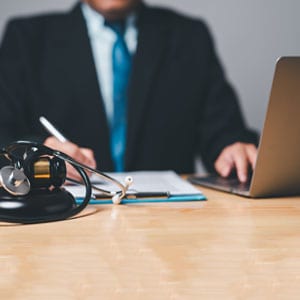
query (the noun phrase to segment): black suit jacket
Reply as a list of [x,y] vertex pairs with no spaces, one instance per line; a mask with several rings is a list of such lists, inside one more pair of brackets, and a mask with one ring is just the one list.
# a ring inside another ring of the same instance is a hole
[[[256,134],[246,129],[234,92],[227,82],[215,52],[212,40],[208,30],[202,21],[190,19],[168,10],[141,6],[138,22],[138,46],[133,62],[133,69],[129,87],[128,131],[125,170],[154,169],[172,169],[182,173],[191,173],[194,169],[194,158],[200,152],[207,167],[211,170],[214,161],[222,149],[227,145],[237,141],[256,142]],[[73,10],[67,13],[46,15],[12,20],[7,26],[0,52],[0,141],[2,146],[16,139],[30,139],[42,142],[48,135],[38,122],[39,116],[44,115],[52,122],[72,141],[83,147],[89,147],[94,149],[99,168],[104,171],[114,170],[109,147],[109,130],[97,78],[85,22],[78,3]]]

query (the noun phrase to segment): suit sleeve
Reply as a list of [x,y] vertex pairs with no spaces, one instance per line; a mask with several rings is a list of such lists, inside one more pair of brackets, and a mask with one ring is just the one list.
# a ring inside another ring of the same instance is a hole
[[24,58],[23,53],[26,49],[26,45],[20,29],[22,24],[17,21],[12,21],[8,23],[0,49],[0,145],[1,147],[5,146],[13,141],[23,139],[39,141],[39,138],[31,135],[29,126],[30,110],[30,103],[27,88],[26,64],[28,64]]
[[199,131],[201,143],[200,150],[204,164],[210,172],[214,170],[214,163],[221,151],[227,146],[233,143],[238,142],[252,143],[257,144],[258,138],[257,133],[247,128],[235,93],[233,89],[227,81],[218,58],[215,51],[212,39],[207,28],[205,26],[205,32],[207,43],[206,54],[207,52],[207,70],[206,83],[203,112],[199,124]]

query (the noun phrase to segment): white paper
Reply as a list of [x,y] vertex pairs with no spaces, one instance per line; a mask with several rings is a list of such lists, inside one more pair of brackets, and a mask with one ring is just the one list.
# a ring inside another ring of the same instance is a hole
[[[133,179],[133,183],[130,187],[129,191],[146,193],[153,192],[168,192],[171,196],[184,195],[202,195],[201,191],[172,171],[139,171],[135,172],[115,173],[106,173],[110,176],[118,180],[123,184],[126,176],[131,176]],[[108,181],[103,182],[101,177],[93,175],[91,179],[92,184],[103,189],[111,191],[118,191],[119,187]],[[65,188],[75,196],[73,197],[85,197],[85,187],[78,185],[66,185]],[[94,192],[98,194],[100,192],[96,191]],[[101,179],[101,183],[95,183],[100,181]]]

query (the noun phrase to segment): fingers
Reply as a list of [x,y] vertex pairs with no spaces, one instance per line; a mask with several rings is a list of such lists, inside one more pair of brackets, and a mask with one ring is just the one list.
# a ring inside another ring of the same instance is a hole
[[[54,137],[50,137],[45,140],[44,144],[49,147],[53,149],[61,151],[66,154],[68,155],[77,161],[92,168],[96,168],[96,161],[94,157],[94,154],[92,150],[87,148],[81,148],[75,144],[71,142],[63,142],[63,143],[59,141]],[[67,162],[67,176],[74,179],[78,180],[82,178],[81,177],[77,171],[69,164]]]
[[215,163],[215,168],[218,173],[223,177],[228,177],[234,167],[234,162],[230,152],[226,147],[221,153],[217,159]]
[[246,146],[247,155],[249,159],[249,161],[253,170],[255,167],[257,156],[257,150],[256,146],[252,144],[248,144],[247,148]]
[[215,163],[215,169],[221,176],[226,177],[235,169],[239,180],[243,182],[247,181],[248,169],[249,163],[253,169],[256,161],[257,154],[257,150],[254,144],[241,143],[237,142],[223,149],[223,150],[217,159]]
[[88,162],[86,163],[89,167],[94,168],[96,168],[96,161],[95,159],[93,150],[92,150],[88,148],[80,148],[82,153],[86,158]]
[[234,150],[236,151],[232,153],[236,171],[237,175],[238,178],[240,182],[245,182],[247,181],[248,171],[249,162],[247,156],[247,154],[244,148],[244,147],[241,146]]

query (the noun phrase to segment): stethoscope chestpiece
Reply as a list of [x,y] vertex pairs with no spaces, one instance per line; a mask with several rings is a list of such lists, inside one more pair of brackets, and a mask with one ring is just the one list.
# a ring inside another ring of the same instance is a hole
[[0,173],[0,183],[3,188],[8,192],[13,195],[18,196],[22,196],[28,194],[30,191],[30,182],[29,180],[22,170],[18,169],[13,166],[6,166],[1,168]]

